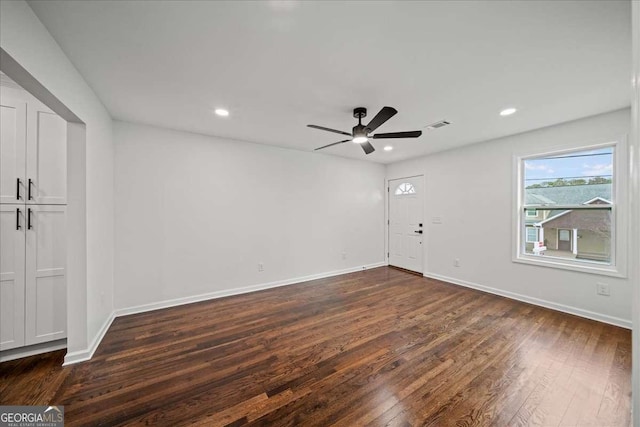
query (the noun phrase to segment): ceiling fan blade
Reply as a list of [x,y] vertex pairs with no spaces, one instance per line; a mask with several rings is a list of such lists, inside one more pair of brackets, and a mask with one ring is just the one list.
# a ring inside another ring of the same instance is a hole
[[397,110],[391,107],[385,106],[380,110],[377,114],[369,123],[366,127],[369,129],[369,132],[372,132],[396,114],[397,114]]
[[314,125],[309,124],[308,127],[312,128],[326,131],[336,133],[345,135],[349,136],[353,136],[349,133],[342,131],[329,128],[320,126]]
[[371,137],[375,139],[398,138],[416,138],[422,135],[422,131],[409,131],[407,132],[402,132],[384,133],[376,134]]
[[314,151],[320,150],[326,148],[336,145],[351,141],[351,139],[346,139],[348,140],[345,140],[337,142],[320,147],[315,149]]
[[362,147],[364,151],[367,155],[375,151],[374,147],[367,141],[368,142],[365,142],[360,144]]

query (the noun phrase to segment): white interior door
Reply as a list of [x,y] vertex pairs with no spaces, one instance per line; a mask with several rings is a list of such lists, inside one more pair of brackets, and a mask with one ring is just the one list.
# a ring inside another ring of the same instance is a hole
[[423,268],[423,176],[389,180],[389,264],[395,266],[422,273]]
[[29,345],[64,338],[66,337],[66,231],[66,207],[53,205],[27,205],[26,224],[26,310],[25,343]]
[[43,104],[34,99],[28,103],[27,116],[26,180],[25,184],[27,189],[26,202],[30,204],[66,204],[66,186],[67,129],[66,121],[54,113]]
[[25,342],[25,302],[24,298],[25,294],[25,205],[6,205],[0,205],[0,351],[23,346]]
[[25,203],[25,175],[26,119],[27,104],[26,100],[14,94],[19,93],[15,89],[0,87],[0,203]]

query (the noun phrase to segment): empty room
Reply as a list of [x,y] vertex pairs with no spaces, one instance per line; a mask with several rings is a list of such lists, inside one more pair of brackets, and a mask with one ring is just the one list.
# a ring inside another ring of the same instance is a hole
[[640,2],[633,0],[573,1],[382,1],[0,0],[0,426],[183,426],[640,426],[640,143]]

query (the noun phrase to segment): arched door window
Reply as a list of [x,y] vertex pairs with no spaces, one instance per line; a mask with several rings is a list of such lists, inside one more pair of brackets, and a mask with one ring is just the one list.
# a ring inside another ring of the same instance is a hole
[[395,195],[404,195],[415,194],[416,192],[415,187],[410,183],[408,183],[404,182],[406,183],[402,183],[397,186],[395,191]]

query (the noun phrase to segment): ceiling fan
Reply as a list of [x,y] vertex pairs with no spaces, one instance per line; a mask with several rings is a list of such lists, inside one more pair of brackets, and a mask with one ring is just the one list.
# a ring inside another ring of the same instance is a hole
[[370,134],[396,114],[397,110],[391,107],[384,106],[377,114],[366,126],[362,124],[362,118],[366,117],[368,111],[363,107],[358,107],[353,110],[353,116],[358,119],[358,124],[352,128],[352,133],[342,131],[320,126],[308,124],[307,127],[350,136],[350,139],[347,139],[317,148],[314,151],[351,141],[355,143],[360,144],[366,154],[370,154],[375,150],[369,141],[370,138],[375,139],[402,138],[416,138],[422,135],[422,131],[415,131],[401,132]]

